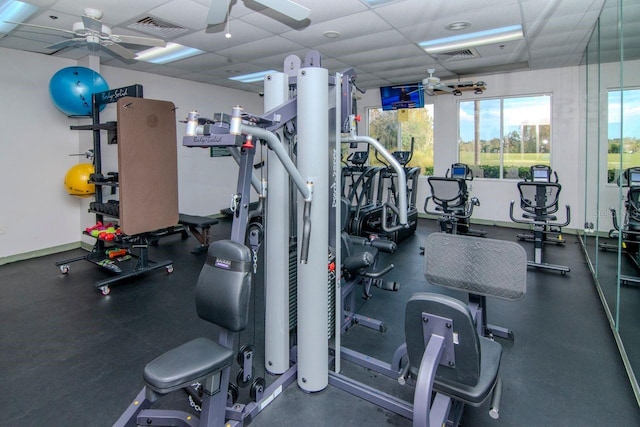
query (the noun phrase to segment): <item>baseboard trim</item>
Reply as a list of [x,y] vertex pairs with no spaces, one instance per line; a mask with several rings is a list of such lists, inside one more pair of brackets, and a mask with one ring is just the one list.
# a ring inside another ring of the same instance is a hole
[[37,250],[18,254],[0,258],[0,265],[3,265],[24,260],[31,259],[54,254],[80,248],[86,249],[83,242],[78,241],[66,244]]

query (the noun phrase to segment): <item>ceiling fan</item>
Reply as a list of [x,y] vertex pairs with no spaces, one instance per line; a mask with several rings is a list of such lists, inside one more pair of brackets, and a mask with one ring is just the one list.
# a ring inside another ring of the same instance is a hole
[[136,55],[133,51],[120,45],[120,43],[145,46],[164,47],[166,44],[164,40],[152,38],[121,35],[112,34],[111,28],[103,24],[101,20],[103,14],[101,10],[90,8],[84,8],[81,22],[74,23],[71,30],[45,26],[15,22],[5,21],[11,23],[31,27],[57,31],[73,35],[72,38],[48,46],[45,48],[56,50],[68,47],[76,47],[86,45],[90,51],[95,52],[102,48],[120,57],[127,59],[134,59]]
[[432,76],[436,69],[428,69],[429,76],[422,80],[422,86],[425,92],[430,96],[434,96],[434,90],[445,91],[445,92],[454,93],[455,89],[441,82],[439,77]]
[[[253,0],[254,2],[262,5],[290,18],[296,21],[302,21],[308,18],[311,10],[290,0]],[[211,0],[211,4],[209,10],[206,21],[208,25],[216,25],[224,22],[229,12],[229,7],[232,0]]]

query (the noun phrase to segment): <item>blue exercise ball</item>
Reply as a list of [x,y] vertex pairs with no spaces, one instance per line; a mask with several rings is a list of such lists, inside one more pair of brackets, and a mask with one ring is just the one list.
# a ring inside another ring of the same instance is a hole
[[[85,67],[77,66],[72,66],[60,70],[54,74],[49,83],[49,91],[51,99],[56,108],[68,116],[92,116],[92,94],[109,90],[108,84],[102,76],[95,71]],[[104,103],[99,110],[105,109]]]

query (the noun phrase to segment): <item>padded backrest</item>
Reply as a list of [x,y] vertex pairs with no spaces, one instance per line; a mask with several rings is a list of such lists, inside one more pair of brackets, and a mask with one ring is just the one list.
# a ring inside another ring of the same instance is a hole
[[229,240],[223,240],[210,243],[207,259],[201,271],[197,281],[195,295],[197,313],[201,318],[233,332],[237,332],[246,328],[248,322],[249,306],[251,293],[252,265],[251,251],[245,245]]
[[561,189],[561,185],[553,182],[538,182],[522,181],[517,184],[520,195],[520,204],[523,211],[536,216],[547,215],[557,212],[559,207],[559,197]]
[[434,177],[429,177],[428,181],[431,191],[432,199],[436,205],[442,208],[445,213],[449,213],[454,210],[458,211],[465,208],[465,206],[468,196],[466,183],[464,179],[458,178]]
[[527,259],[526,253],[522,246],[514,242],[469,236],[440,233],[431,233],[427,238],[425,243],[424,272],[426,280],[431,284],[481,295],[511,300],[521,299],[526,293]]
[[480,375],[480,365],[481,355],[480,344],[475,325],[467,305],[458,300],[448,296],[432,293],[423,292],[414,294],[407,303],[405,313],[405,332],[408,356],[412,376],[416,376],[430,335],[425,338],[423,313],[438,316],[451,321],[457,343],[453,345],[453,352],[455,359],[453,366],[439,364],[436,373],[436,378],[443,378],[470,386],[475,386],[478,382]]

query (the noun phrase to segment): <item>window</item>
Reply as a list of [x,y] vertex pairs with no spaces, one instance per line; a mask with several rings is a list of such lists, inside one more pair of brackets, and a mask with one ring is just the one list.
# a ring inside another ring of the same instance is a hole
[[640,166],[640,89],[627,89],[623,90],[611,90],[608,94],[608,152],[607,167],[608,183],[616,183],[619,175],[620,160],[622,156],[622,170],[632,167]]
[[548,95],[511,98],[485,99],[459,102],[459,162],[468,164],[472,169],[476,177],[493,178],[520,179],[528,176],[530,166],[538,164],[550,165],[551,137],[551,97]]
[[[433,104],[428,104],[421,108],[416,108],[401,110],[384,111],[380,108],[368,108],[368,135],[376,139],[391,152],[398,151],[410,151],[412,137],[414,140],[414,152],[408,166],[412,167],[419,166],[422,174],[433,175]],[[371,153],[370,164],[379,164],[375,157],[375,153]]]

